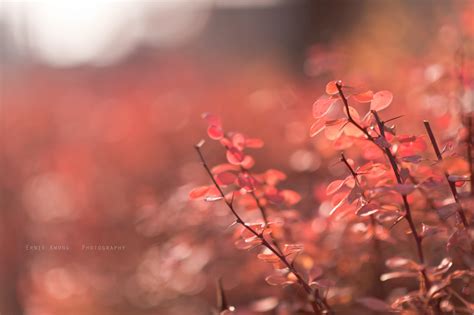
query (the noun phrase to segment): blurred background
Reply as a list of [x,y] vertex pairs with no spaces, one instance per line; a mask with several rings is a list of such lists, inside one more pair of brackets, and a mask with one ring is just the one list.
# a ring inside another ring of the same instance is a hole
[[[449,136],[450,128],[458,123],[445,97],[456,83],[440,86],[433,84],[459,67],[460,50],[471,67],[474,13],[472,1],[282,0],[55,1],[3,1],[0,5],[0,189],[1,241],[0,270],[0,311],[1,315],[98,314],[209,314],[215,303],[215,278],[222,277],[230,300],[241,314],[275,313],[275,298],[292,290],[266,286],[264,278],[270,267],[255,261],[254,254],[235,250],[227,225],[232,221],[222,207],[187,201],[190,188],[209,182],[191,146],[205,136],[206,125],[199,116],[204,110],[220,115],[227,130],[238,130],[265,141],[265,147],[255,153],[257,171],[275,167],[289,174],[286,184],[304,197],[296,207],[306,221],[308,232],[302,238],[317,239],[321,188],[342,171],[332,167],[334,153],[328,140],[308,138],[312,103],[323,93],[326,82],[340,77],[348,82],[361,82],[375,90],[388,89],[396,95],[394,106],[383,115],[406,114],[410,119],[399,123],[401,132],[422,130],[421,120],[429,118]],[[223,152],[213,143],[204,149],[212,164],[224,160]],[[357,279],[347,268],[345,276],[364,285],[364,278]]]

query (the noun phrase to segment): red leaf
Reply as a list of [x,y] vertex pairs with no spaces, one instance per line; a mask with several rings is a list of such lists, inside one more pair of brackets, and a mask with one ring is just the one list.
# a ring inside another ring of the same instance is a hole
[[373,98],[371,102],[370,109],[372,110],[379,111],[384,109],[388,107],[389,106],[393,99],[393,94],[389,91],[379,91],[373,95]]
[[216,181],[217,181],[219,185],[229,185],[234,183],[237,178],[237,175],[234,174],[229,172],[225,172],[218,174],[216,177]]
[[248,155],[246,155],[241,163],[241,166],[246,169],[250,169],[254,166],[255,162],[254,158],[252,156]]
[[232,143],[235,148],[241,151],[245,148],[245,145],[246,141],[244,135],[240,133],[234,133],[232,136]]
[[221,127],[219,126],[214,125],[210,125],[207,130],[208,135],[211,139],[215,140],[219,140],[223,138],[223,131]]
[[254,190],[256,182],[254,178],[250,176],[243,174],[239,174],[238,179],[238,185],[243,189],[249,192]]
[[215,174],[217,174],[228,171],[238,171],[239,169],[239,167],[238,166],[226,163],[225,163],[214,166],[212,169],[212,173]]
[[286,179],[286,174],[278,170],[274,169],[270,169],[266,171],[264,175],[265,181],[268,185],[274,186],[275,185],[279,182]]
[[210,186],[201,186],[193,189],[189,194],[189,198],[192,199],[197,199],[202,197],[210,190]]
[[240,165],[241,163],[244,159],[244,155],[241,151],[234,147],[232,147],[227,150],[226,155],[228,162],[234,165]]

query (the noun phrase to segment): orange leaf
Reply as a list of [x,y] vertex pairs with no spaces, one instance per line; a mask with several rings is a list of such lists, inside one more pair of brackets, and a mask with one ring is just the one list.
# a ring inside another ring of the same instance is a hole
[[369,91],[368,91],[361,93],[352,95],[352,96],[357,102],[362,103],[367,103],[372,101],[374,94],[370,89]]
[[336,84],[337,81],[335,80],[327,83],[325,90],[327,94],[332,95],[338,94],[338,90]]

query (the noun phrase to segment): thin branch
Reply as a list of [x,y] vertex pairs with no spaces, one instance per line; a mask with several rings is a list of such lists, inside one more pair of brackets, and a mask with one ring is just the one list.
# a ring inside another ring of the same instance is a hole
[[468,133],[467,144],[467,156],[469,165],[470,177],[470,191],[471,197],[474,197],[474,164],[472,152],[473,150],[473,140],[474,134],[473,127],[474,129],[473,122],[473,112],[469,112],[471,113],[468,113],[467,122]]
[[[254,190],[252,190],[250,194],[253,198],[254,199],[263,219],[265,226],[268,226],[269,222],[268,221],[268,217],[266,209],[261,203],[257,195],[256,195]],[[273,236],[271,232],[270,235],[272,238],[271,240],[273,244],[280,253],[283,254],[283,252],[280,246],[275,238]],[[253,177],[253,176],[250,171],[242,166],[241,167],[241,171],[246,172],[249,176]]]
[[245,222],[237,212],[232,203],[228,201],[222,189],[217,182],[214,177],[202,153],[201,149],[203,142],[201,141],[195,148],[200,158],[202,164],[207,173],[229,209],[234,216],[237,223],[241,225],[260,240],[262,246],[263,246],[269,250],[287,267],[290,272],[294,274],[298,282],[303,288],[308,295],[314,297],[315,301],[309,300],[315,314],[334,314],[325,300],[320,297],[318,290],[313,290],[296,269],[293,264],[288,261],[285,255],[283,255],[264,238],[263,234],[257,232],[247,224]]
[[[449,180],[449,174],[445,172],[444,174],[446,179],[448,183],[453,197],[458,206],[457,212],[460,219],[464,227],[466,228],[470,227],[467,220],[458,195],[456,188],[455,183]],[[440,150],[430,124],[427,120],[424,120],[424,125],[430,139],[431,143],[433,147],[438,160],[441,161],[443,160],[442,154]],[[472,186],[472,180],[471,183]]]
[[[373,237],[373,244],[375,256],[374,266],[374,270],[376,289],[375,295],[379,296],[383,296],[384,289],[382,283],[378,280],[380,276],[381,272],[379,264],[377,262],[381,261],[383,257],[382,256],[381,245],[379,241],[376,236],[376,230],[377,222],[373,213],[370,217],[370,221],[372,228],[374,232]],[[352,167],[349,163],[344,154],[345,153],[341,153],[341,160],[345,165],[348,169],[355,181],[357,185],[362,189],[361,184],[358,178],[358,174]],[[368,201],[365,195],[364,191],[362,191],[362,196],[367,203]]]
[[[401,194],[405,210],[405,218],[407,221],[416,243],[419,260],[421,264],[425,263],[424,253],[422,247],[422,239],[419,235],[417,231],[412,217],[411,210],[408,199],[406,194]],[[398,165],[394,156],[388,147],[383,149],[389,161],[395,176],[398,184],[403,184]],[[381,134],[381,136],[385,138],[384,125],[376,111],[371,111],[375,119]],[[429,280],[424,271],[422,271],[428,288],[429,286]]]
[[[383,150],[389,161],[395,176],[398,184],[402,184],[403,182],[401,178],[396,159],[389,148],[382,148],[377,144],[374,137],[370,135],[370,133],[353,119],[350,113],[348,102],[342,90],[342,84],[339,80],[336,84],[339,94],[344,104],[347,113],[348,119],[352,124],[366,135],[367,139],[375,144]],[[410,206],[408,202],[407,195],[401,194],[405,211],[404,217],[408,223],[416,244],[418,256],[420,263],[424,265],[425,259],[422,244],[422,239],[416,229],[412,216]],[[385,140],[385,131],[384,124],[381,120],[376,111],[371,111],[376,121],[379,128],[380,135]],[[420,270],[427,288],[431,287],[431,283],[424,268]]]

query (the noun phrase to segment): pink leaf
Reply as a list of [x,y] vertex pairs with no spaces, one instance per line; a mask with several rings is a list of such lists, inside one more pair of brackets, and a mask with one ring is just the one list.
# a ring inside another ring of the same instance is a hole
[[373,99],[374,93],[370,90],[362,93],[352,95],[352,96],[357,102],[362,103],[367,103],[372,101]]
[[228,171],[238,171],[239,169],[239,167],[238,166],[226,163],[225,163],[214,166],[212,169],[212,173],[215,174],[217,174]]
[[336,98],[319,98],[313,105],[313,117],[317,119],[322,117],[328,113],[331,108],[333,104],[334,104],[339,100]]
[[386,91],[380,91],[374,94],[371,102],[370,109],[375,111],[379,111],[384,109],[388,107],[391,103],[393,99],[393,94],[389,91],[384,90]]
[[379,211],[378,207],[379,208],[376,204],[368,203],[357,210],[356,214],[363,217],[365,216],[369,216]]
[[342,188],[342,187],[345,183],[345,180],[336,180],[332,182],[327,186],[326,193],[328,196],[333,194],[337,192],[338,190]]
[[325,120],[323,119],[318,119],[311,125],[310,130],[310,137],[313,137],[320,133],[320,132],[324,130],[325,126]]
[[254,166],[255,162],[254,158],[252,156],[248,155],[246,155],[241,163],[241,166],[246,169],[250,169]]
[[245,146],[249,148],[260,148],[264,146],[264,144],[263,140],[256,138],[247,138],[249,139],[245,139]]
[[222,137],[223,139],[223,131],[221,127],[219,126],[214,125],[210,125],[207,130],[208,135],[211,139],[216,140],[220,140]]
[[246,143],[244,135],[240,133],[234,133],[232,136],[232,143],[234,147],[241,151],[245,148],[245,143]]
[[210,189],[210,187],[208,186],[199,186],[201,187],[197,187],[192,190],[191,191],[189,194],[189,198],[192,199],[197,199],[203,197]]
[[234,147],[232,147],[227,150],[226,155],[228,162],[234,165],[240,165],[241,163],[244,159],[244,155],[241,151]]

